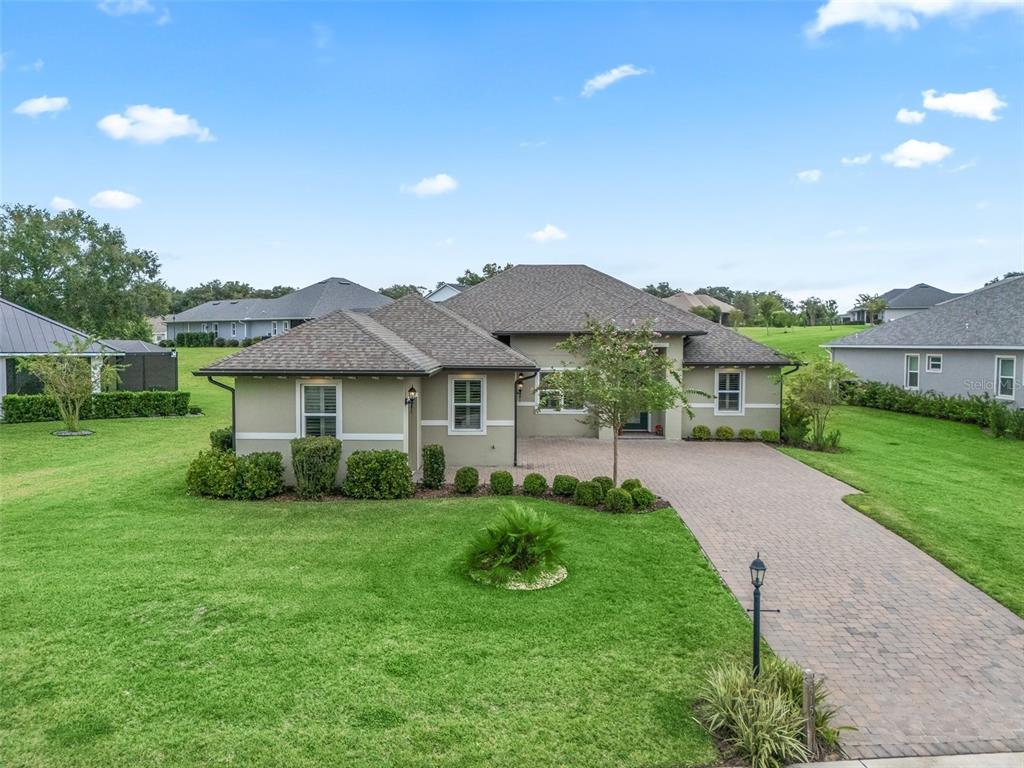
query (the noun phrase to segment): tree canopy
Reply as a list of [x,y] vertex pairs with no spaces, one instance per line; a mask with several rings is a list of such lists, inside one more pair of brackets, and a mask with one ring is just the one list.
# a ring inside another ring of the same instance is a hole
[[[510,263],[506,263],[504,267],[496,263],[488,263],[483,266],[480,274],[474,272],[468,269],[460,277],[456,278],[457,285],[470,286],[478,284],[514,266]],[[438,287],[444,282],[442,281]]]
[[415,293],[419,294],[423,288],[412,284],[403,285],[401,284],[394,284],[390,286],[378,289],[378,293],[393,299],[397,299],[409,294]]
[[277,298],[297,290],[290,286],[278,285],[268,289],[258,289],[245,282],[212,280],[183,290],[169,288],[170,298],[170,313],[177,313],[210,301],[255,298]]

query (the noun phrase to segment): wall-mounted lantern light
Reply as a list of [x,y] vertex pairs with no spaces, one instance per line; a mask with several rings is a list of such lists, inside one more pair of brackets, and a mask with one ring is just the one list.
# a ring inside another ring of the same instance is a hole
[[406,394],[405,403],[406,406],[410,406],[414,404],[418,396],[418,394],[415,387],[410,386]]

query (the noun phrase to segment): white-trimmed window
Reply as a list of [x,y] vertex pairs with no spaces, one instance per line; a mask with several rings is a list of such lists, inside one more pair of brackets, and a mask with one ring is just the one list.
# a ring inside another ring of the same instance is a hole
[[920,354],[905,354],[905,378],[904,385],[907,390],[918,390],[920,382],[919,378],[920,374]]
[[202,326],[202,332],[207,334],[208,330],[208,323],[203,323]]
[[1003,356],[996,356],[995,398],[1013,400],[1015,396],[1016,360],[1015,357]]
[[275,336],[278,335],[278,323],[275,319],[271,323],[271,336]]
[[461,378],[451,377],[449,381],[449,433],[486,433],[485,395],[486,385],[484,378]]
[[545,386],[545,379],[557,371],[551,370],[539,372],[537,382],[537,393],[536,400],[538,413],[586,413],[583,403],[566,399],[561,389]]
[[213,333],[215,337],[219,337],[219,324],[214,322],[213,327]]
[[926,367],[925,371],[928,373],[942,373],[942,362],[943,358],[941,354],[930,354],[926,356]]
[[337,389],[335,385],[302,385],[302,436],[328,436],[337,437],[338,406]]
[[290,330],[290,320],[285,320],[283,321],[282,322],[282,332]]
[[236,324],[235,322],[231,322],[230,326],[231,332],[231,336],[232,338],[236,337]]
[[744,376],[742,370],[727,369],[725,370],[717,370],[715,376],[715,415],[743,415],[743,392]]

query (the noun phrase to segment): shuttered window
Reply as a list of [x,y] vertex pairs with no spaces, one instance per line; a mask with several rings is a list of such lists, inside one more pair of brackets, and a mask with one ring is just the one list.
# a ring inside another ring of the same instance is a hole
[[742,409],[742,377],[740,371],[719,371],[716,377],[716,411],[720,413],[740,413]]
[[303,385],[303,435],[308,436],[328,436],[337,437],[337,389],[334,385],[326,386]]
[[451,405],[452,421],[451,427],[453,431],[483,431],[483,381],[479,379],[453,379],[452,384],[452,401]]

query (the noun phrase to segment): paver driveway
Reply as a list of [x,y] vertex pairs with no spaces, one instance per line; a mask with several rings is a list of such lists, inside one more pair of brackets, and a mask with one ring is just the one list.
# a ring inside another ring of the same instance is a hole
[[[907,542],[843,503],[841,498],[855,490],[764,445],[629,440],[620,442],[620,478],[638,477],[673,504],[741,603],[750,607],[749,563],[758,550],[768,566],[763,605],[782,612],[763,616],[763,633],[775,651],[826,676],[836,701],[859,730],[845,734],[846,752],[855,757],[1024,751],[1024,621]],[[584,478],[610,473],[610,444],[594,440],[534,439],[521,441],[518,479],[531,470],[551,477],[560,471]]]

